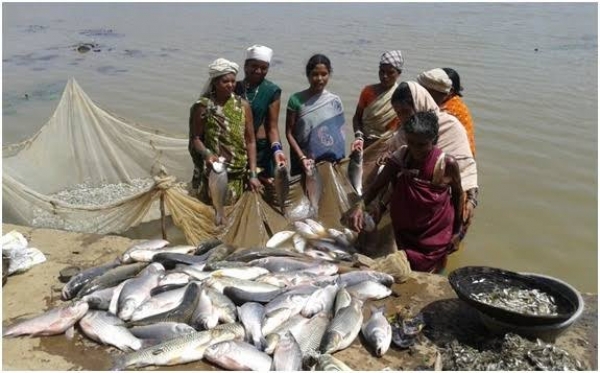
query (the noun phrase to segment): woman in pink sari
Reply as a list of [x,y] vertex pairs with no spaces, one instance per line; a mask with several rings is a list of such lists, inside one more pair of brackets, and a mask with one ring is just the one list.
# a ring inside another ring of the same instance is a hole
[[364,206],[373,201],[381,189],[392,183],[392,192],[389,205],[391,218],[398,249],[406,252],[412,270],[437,273],[444,269],[448,254],[455,250],[454,243],[461,230],[463,202],[460,171],[456,160],[436,146],[439,127],[437,114],[431,110],[414,114],[403,124],[403,130],[406,137],[406,144],[393,153],[380,174],[363,196],[363,201],[350,217],[355,229],[360,232],[364,227]]

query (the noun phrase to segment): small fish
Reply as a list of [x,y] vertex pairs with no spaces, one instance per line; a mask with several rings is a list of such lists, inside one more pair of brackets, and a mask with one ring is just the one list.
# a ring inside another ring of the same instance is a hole
[[123,351],[139,350],[142,346],[142,341],[136,337],[124,326],[124,322],[115,316],[103,311],[90,311],[79,321],[79,325],[86,336],[95,341],[108,345],[114,346]]
[[305,181],[305,188],[306,194],[310,202],[311,208],[312,216],[317,217],[318,215],[320,199],[323,191],[323,184],[322,179],[316,165],[313,164],[309,170],[306,174]]
[[276,166],[274,180],[274,185],[277,196],[277,202],[281,212],[285,216],[286,214],[286,209],[285,205],[289,194],[290,189],[289,184],[289,177],[288,170],[284,162]]
[[362,188],[363,166],[363,152],[359,150],[355,150],[350,154],[347,172],[350,182],[360,197],[362,194]]
[[386,353],[390,346],[392,338],[392,328],[385,316],[384,317],[385,306],[378,308],[372,306],[371,309],[372,313],[370,318],[361,328],[362,333],[375,355],[375,356],[380,357]]
[[293,335],[288,330],[279,340],[279,342],[276,347],[273,354],[273,370],[280,371],[298,371],[302,370],[302,352],[298,343]]
[[220,166],[219,161],[212,164],[214,169],[210,171],[208,178],[208,186],[215,211],[215,224],[218,226],[224,225],[226,222],[225,212],[224,208],[227,201],[228,185],[228,176],[226,171],[219,172],[215,170],[215,167]]

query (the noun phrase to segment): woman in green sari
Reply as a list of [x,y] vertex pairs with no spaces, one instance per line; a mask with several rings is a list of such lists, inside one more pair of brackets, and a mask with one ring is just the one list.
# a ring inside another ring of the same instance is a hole
[[257,178],[256,169],[256,147],[252,113],[248,102],[233,93],[236,81],[236,75],[239,69],[238,65],[223,58],[219,58],[209,65],[209,78],[201,96],[191,108],[190,119],[190,139],[189,150],[195,165],[193,187],[199,187],[199,198],[205,202],[210,203],[208,196],[208,177],[209,173],[204,170],[212,170],[214,162],[219,162],[219,157],[225,158],[223,163],[227,166],[228,204],[234,203],[243,193],[246,180],[253,191],[259,190],[261,185]]

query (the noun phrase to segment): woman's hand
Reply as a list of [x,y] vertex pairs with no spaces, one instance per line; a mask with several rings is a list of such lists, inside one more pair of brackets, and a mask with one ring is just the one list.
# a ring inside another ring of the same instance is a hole
[[471,224],[472,223],[472,219],[474,216],[475,205],[468,199],[464,202],[463,209],[463,216],[462,214],[463,222],[463,228],[464,232],[466,232]]
[[308,175],[312,174],[311,173],[315,163],[313,159],[308,158],[304,158],[301,162],[305,173]]
[[214,154],[211,153],[210,155],[205,158],[205,163],[207,168],[211,170],[212,170],[212,167],[213,163],[218,162],[218,157]]
[[353,211],[349,214],[348,218],[350,225],[351,223],[351,228],[358,232],[361,232],[365,225],[364,212],[363,206],[360,202],[358,205],[354,207]]
[[287,164],[287,159],[284,154],[283,151],[277,151],[273,154],[276,165],[278,166],[282,164],[288,165]]
[[249,179],[249,183],[250,189],[254,192],[258,192],[262,191],[263,187],[262,183],[261,183],[257,177],[252,177]]
[[362,138],[359,138],[355,139],[351,146],[351,152],[356,151],[363,151],[364,140]]

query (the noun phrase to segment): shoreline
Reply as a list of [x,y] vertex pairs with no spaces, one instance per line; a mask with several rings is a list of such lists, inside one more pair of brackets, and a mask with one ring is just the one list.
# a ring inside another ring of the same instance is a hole
[[[35,316],[62,303],[59,295],[63,285],[58,279],[60,270],[73,264],[85,268],[105,263],[113,259],[133,243],[133,239],[119,236],[77,233],[7,224],[3,224],[3,235],[15,229],[26,237],[30,246],[41,250],[46,256],[46,261],[21,274],[9,276],[6,284],[3,288],[2,317],[4,328],[19,319]],[[413,273],[405,283],[393,285],[394,293],[398,294],[372,304],[386,306],[386,314],[392,314],[399,311],[426,312],[435,333],[420,336],[420,341],[414,349],[400,350],[393,347],[381,358],[373,357],[363,345],[361,338],[357,338],[349,348],[336,353],[335,357],[357,370],[409,369],[413,370],[423,366],[432,366],[442,339],[437,340],[431,336],[440,331],[457,338],[469,338],[470,333],[485,333],[476,313],[456,297],[445,276],[421,273]],[[25,337],[4,339],[2,349],[2,370],[110,370],[113,358],[121,353],[114,348],[100,345],[86,338],[76,329],[74,340],[69,340],[63,335],[47,337]],[[557,339],[555,344],[571,353],[588,369],[597,370],[597,333],[598,329],[597,306],[597,294],[585,293],[584,297],[586,304],[583,316]],[[202,361],[168,367],[148,368],[152,370],[218,370],[213,366]]]

